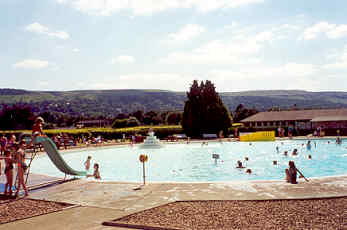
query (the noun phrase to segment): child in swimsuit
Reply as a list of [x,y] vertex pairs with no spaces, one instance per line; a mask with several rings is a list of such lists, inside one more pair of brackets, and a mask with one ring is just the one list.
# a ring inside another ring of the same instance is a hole
[[6,182],[4,191],[4,195],[8,195],[11,196],[12,194],[13,176],[13,167],[14,169],[13,163],[16,162],[12,159],[11,154],[11,152],[7,150],[6,150],[4,154],[5,156],[1,158],[5,160],[5,164],[6,166],[4,172],[6,176]]
[[93,157],[89,156],[88,155],[87,159],[84,164],[86,170],[89,171],[91,162],[91,158]]
[[91,175],[87,175],[87,177],[94,177],[96,179],[101,179],[100,173],[99,170],[99,165],[100,164],[96,163],[94,165],[94,173]]
[[1,154],[4,154],[5,151],[7,146],[8,142],[7,138],[3,135],[1,135],[0,140],[0,148],[1,148],[0,150]]
[[21,140],[18,147],[19,147],[16,153],[17,166],[18,184],[16,194],[17,197],[20,190],[21,185],[22,186],[25,192],[25,196],[28,196],[28,192],[27,188],[25,184],[24,178],[24,174],[27,168],[27,166],[25,163],[25,153],[24,151],[26,142],[22,140],[22,142]]

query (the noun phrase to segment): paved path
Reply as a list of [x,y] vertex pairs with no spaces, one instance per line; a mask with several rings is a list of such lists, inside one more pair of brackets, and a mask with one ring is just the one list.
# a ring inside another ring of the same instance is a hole
[[297,185],[288,184],[283,181],[252,181],[208,183],[152,183],[139,190],[134,190],[134,188],[138,188],[140,184],[132,183],[124,183],[108,182],[102,183],[93,181],[79,180],[45,188],[31,193],[31,198],[55,201],[61,201],[83,206],[59,212],[1,225],[0,229],[23,229],[27,230],[34,229],[72,229],[76,230],[81,229],[117,229],[115,228],[105,227],[100,224],[104,221],[111,220],[136,212],[179,200],[251,200],[274,199],[290,199],[341,196],[347,196],[347,174],[346,176],[311,179],[309,183],[300,179]]

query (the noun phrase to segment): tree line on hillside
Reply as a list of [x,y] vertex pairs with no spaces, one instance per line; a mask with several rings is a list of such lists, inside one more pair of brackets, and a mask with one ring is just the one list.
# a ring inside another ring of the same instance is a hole
[[[162,112],[167,111],[183,111],[186,96],[185,92],[178,92],[155,90],[108,90],[63,91],[31,91],[11,89],[0,89],[0,112],[4,105],[10,106],[14,105],[23,106],[29,106],[36,115],[45,112],[52,113],[58,117],[62,117],[66,115],[72,117],[94,118],[100,116],[110,119],[114,118],[117,114],[122,113],[128,114],[138,110],[141,110],[145,112],[152,111]],[[295,91],[279,90],[281,91],[256,91],[232,93],[220,93],[220,97],[225,105],[230,111],[234,111],[239,104],[243,104],[246,108],[254,108],[260,111],[265,111],[277,106],[280,110],[290,110],[295,103],[298,109],[341,108],[347,108],[347,92],[317,92]]]
[[41,116],[45,121],[44,129],[67,127],[71,127],[76,126],[77,122],[88,120],[110,120],[113,128],[118,128],[133,127],[143,125],[181,125],[188,136],[200,136],[204,133],[217,133],[228,130],[233,122],[238,122],[258,112],[256,109],[248,109],[241,104],[237,106],[233,114],[231,114],[216,91],[214,84],[208,80],[204,82],[193,81],[187,96],[183,113],[179,111],[168,111],[162,112],[137,110],[130,113],[119,113],[112,117],[112,114],[95,116],[83,115],[83,111],[76,115],[71,115],[65,111],[56,112],[57,110],[41,112],[41,108],[31,107],[27,104],[18,104],[10,106],[2,104],[2,110],[0,114],[0,130],[7,130],[30,129],[36,116]]
[[58,128],[75,127],[79,121],[102,120],[110,120],[113,128],[135,127],[141,125],[179,125],[182,118],[182,113],[178,111],[174,111],[160,112],[150,111],[146,113],[141,110],[138,110],[130,114],[121,113],[112,118],[108,118],[104,116],[98,116],[94,117],[88,116],[85,117],[81,116],[69,116],[68,114],[64,114],[52,112],[35,113],[33,109],[29,106],[14,105],[12,106],[3,106],[3,107],[0,113],[0,130],[18,130],[31,129],[35,119],[37,116],[41,116],[45,120],[44,128],[49,129]]

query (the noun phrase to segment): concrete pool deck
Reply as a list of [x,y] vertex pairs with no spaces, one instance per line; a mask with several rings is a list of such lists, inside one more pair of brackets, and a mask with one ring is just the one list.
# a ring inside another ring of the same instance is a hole
[[282,181],[247,181],[192,183],[151,183],[138,190],[133,190],[141,185],[134,183],[106,182],[98,182],[91,180],[77,180],[36,190],[30,193],[30,198],[53,201],[65,202],[80,205],[77,207],[45,215],[17,221],[0,226],[0,229],[77,229],[125,229],[102,226],[101,222],[114,219],[137,212],[176,201],[205,200],[251,200],[284,199],[297,199],[338,197],[347,196],[347,175],[340,176],[317,178],[309,178],[309,183],[299,178],[299,183],[295,185],[289,184]]

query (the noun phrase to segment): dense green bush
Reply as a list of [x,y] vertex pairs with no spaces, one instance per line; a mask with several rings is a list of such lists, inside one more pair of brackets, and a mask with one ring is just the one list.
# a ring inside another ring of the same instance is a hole
[[129,117],[129,119],[127,119],[127,122],[126,127],[135,127],[140,125],[140,123],[136,117]]
[[113,128],[123,128],[127,127],[128,119],[124,118],[126,119],[117,119],[113,122],[112,127]]
[[[60,129],[44,130],[44,133],[50,137],[54,135],[66,134],[75,138],[88,137],[95,136],[93,137],[101,136],[107,139],[122,139],[123,133],[127,136],[136,134],[146,136],[151,126],[137,126],[139,127],[123,128],[114,129],[110,128],[94,128],[72,129]],[[181,126],[156,126],[152,127],[153,131],[154,131],[156,136],[160,138],[164,138],[171,135],[176,134],[180,134],[184,132]],[[17,130],[15,131],[11,130],[6,131],[0,131],[0,133],[8,134],[12,133],[18,135],[22,133],[26,133],[31,134],[31,130]]]

